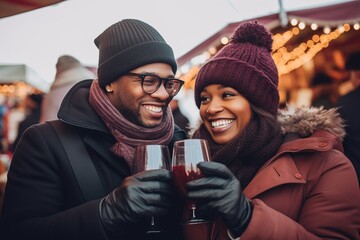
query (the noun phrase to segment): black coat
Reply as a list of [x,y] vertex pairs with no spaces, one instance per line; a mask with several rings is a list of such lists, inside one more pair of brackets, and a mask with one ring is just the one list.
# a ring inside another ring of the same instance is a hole
[[[103,196],[98,196],[94,200],[86,202],[81,192],[70,164],[58,137],[50,124],[46,123],[30,127],[24,134],[14,154],[8,176],[1,223],[1,239],[4,239],[5,229],[9,239],[67,239],[87,239],[108,239],[100,221],[98,208],[100,200]],[[59,119],[64,122],[75,126],[83,140],[91,158],[86,161],[93,161],[106,193],[110,192],[122,183],[123,179],[130,175],[130,170],[124,159],[116,157],[110,150],[115,140],[103,123],[101,119],[88,103],[89,89],[92,80],[86,80],[74,86],[65,97],[58,114]],[[137,223],[127,226],[127,234],[118,239],[143,239],[143,235],[145,223]],[[185,133],[176,127],[172,142],[185,138]]]
[[346,128],[346,135],[343,142],[344,150],[346,156],[350,159],[353,164],[357,174],[360,187],[360,113],[359,109],[360,97],[360,86],[358,88],[340,98],[338,103],[339,109],[341,116],[345,121]]

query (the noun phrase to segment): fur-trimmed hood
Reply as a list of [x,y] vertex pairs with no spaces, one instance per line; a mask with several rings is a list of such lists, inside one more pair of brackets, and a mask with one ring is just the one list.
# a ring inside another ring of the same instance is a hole
[[332,108],[328,110],[321,107],[308,107],[302,106],[300,107],[292,105],[287,105],[286,108],[279,110],[278,115],[278,121],[280,124],[281,130],[284,135],[288,133],[295,133],[302,137],[307,137],[314,133],[314,131],[319,130],[324,130],[332,133],[338,136],[340,139],[342,141],[346,134],[344,127],[345,127],[344,122],[340,115],[337,111],[337,108]]
[[[277,119],[280,124],[282,134],[285,135],[289,133],[295,133],[302,137],[307,137],[313,134],[317,130],[324,130],[332,133],[338,136],[342,142],[346,134],[344,122],[337,110],[337,108],[333,108],[328,110],[321,107],[309,107],[303,106],[287,105],[284,109],[280,109],[278,113]],[[190,131],[190,137],[201,126],[202,121],[200,120]]]

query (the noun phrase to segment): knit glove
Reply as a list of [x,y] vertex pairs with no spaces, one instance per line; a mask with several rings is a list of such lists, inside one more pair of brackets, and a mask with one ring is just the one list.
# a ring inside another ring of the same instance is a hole
[[160,169],[162,170],[153,170],[141,172],[135,175],[127,177],[119,187],[118,187],[101,200],[99,208],[100,212],[100,218],[105,229],[110,233],[114,233],[118,234],[123,231],[127,224],[137,222],[152,216],[160,216],[166,214],[171,205],[171,197],[172,193],[171,186],[172,177],[168,170]]
[[220,215],[231,233],[232,237],[239,237],[245,230],[249,222],[252,215],[252,208],[250,203],[243,193],[241,187],[240,183],[232,173],[225,165],[215,162],[202,162],[197,165],[205,177],[188,182],[187,187],[188,193],[188,197],[198,202],[198,206],[197,207],[200,213],[204,213],[210,215],[208,216],[214,218],[219,215]]

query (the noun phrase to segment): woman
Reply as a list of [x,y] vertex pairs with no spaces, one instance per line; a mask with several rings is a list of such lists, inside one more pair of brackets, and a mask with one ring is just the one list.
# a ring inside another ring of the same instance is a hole
[[195,101],[200,110],[202,125],[193,133],[193,138],[203,138],[209,141],[213,158],[213,162],[204,162],[198,165],[205,177],[188,183],[188,196],[199,202],[199,214],[212,220],[211,239],[293,239],[359,239],[360,221],[360,194],[354,169],[349,160],[343,155],[341,141],[345,134],[342,121],[335,109],[327,110],[301,107],[297,108],[289,106],[278,113],[279,95],[277,90],[278,82],[278,75],[276,67],[271,57],[272,38],[270,33],[262,26],[255,22],[242,24],[235,32],[230,44],[226,46],[215,56],[201,68],[197,76],[195,87]]

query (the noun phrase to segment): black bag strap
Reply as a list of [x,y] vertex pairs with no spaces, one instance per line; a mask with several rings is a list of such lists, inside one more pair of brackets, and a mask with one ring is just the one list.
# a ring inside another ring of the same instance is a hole
[[77,180],[78,184],[83,195],[86,201],[88,201],[96,199],[100,196],[105,196],[104,189],[100,180],[100,178],[96,170],[93,162],[84,144],[82,139],[77,131],[70,125],[57,120],[49,122],[55,130],[58,135],[67,155],[69,161]]

